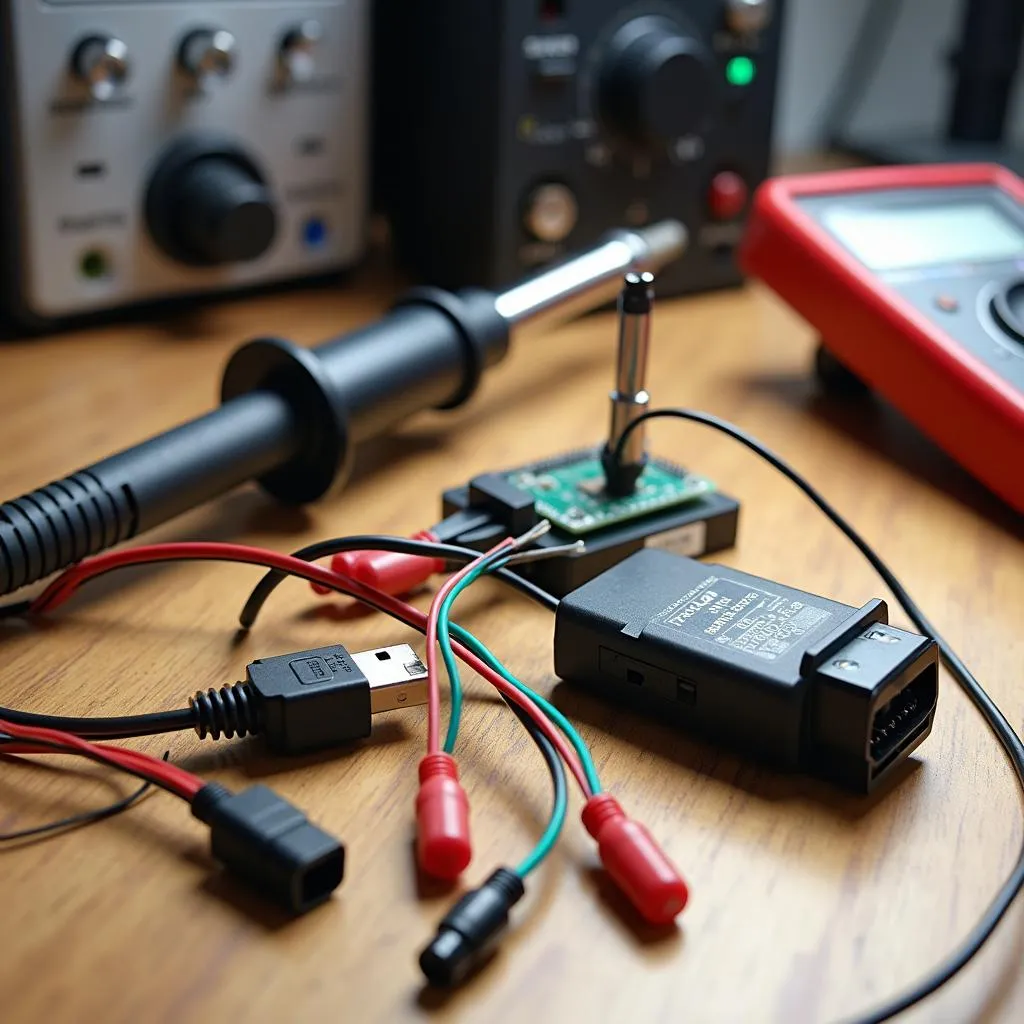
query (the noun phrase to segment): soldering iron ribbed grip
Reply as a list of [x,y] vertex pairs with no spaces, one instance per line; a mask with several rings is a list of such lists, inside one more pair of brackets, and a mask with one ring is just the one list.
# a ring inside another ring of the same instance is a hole
[[104,487],[89,472],[79,472],[18,498],[0,505],[0,594],[6,594],[37,581],[86,557],[131,537],[136,531],[137,517],[131,493],[125,487],[116,493]]

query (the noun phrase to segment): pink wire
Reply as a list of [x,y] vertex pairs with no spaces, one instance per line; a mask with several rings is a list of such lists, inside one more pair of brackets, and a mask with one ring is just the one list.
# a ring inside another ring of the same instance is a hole
[[441,606],[447,597],[463,578],[479,566],[481,562],[497,552],[514,545],[513,538],[507,538],[476,559],[451,576],[439,589],[432,600],[427,617],[426,636],[426,646],[428,706],[427,754],[439,753],[441,749],[440,734],[440,693],[438,655],[438,619]]

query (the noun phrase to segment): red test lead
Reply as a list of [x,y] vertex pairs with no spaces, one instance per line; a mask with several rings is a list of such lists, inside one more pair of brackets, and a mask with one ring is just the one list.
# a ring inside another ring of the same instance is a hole
[[614,797],[603,793],[590,797],[582,813],[582,820],[589,834],[597,841],[600,859],[611,877],[646,921],[655,925],[668,925],[684,908],[688,899],[688,889],[679,872],[644,826],[628,817]]
[[416,801],[417,835],[417,859],[422,870],[431,876],[446,880],[455,880],[468,865],[471,859],[471,845],[469,833],[469,800],[458,779],[458,770],[455,760],[447,753],[433,753],[425,756],[419,763],[420,788]]
[[[409,593],[426,583],[433,575],[445,572],[446,564],[445,559],[380,551],[348,552],[333,557],[331,565],[333,570],[390,595],[397,595]],[[412,535],[411,539],[437,543],[438,538],[430,530],[424,530]]]
[[[408,594],[426,583],[433,575],[444,573],[446,569],[446,561],[442,558],[406,554],[395,552],[365,550],[341,553],[333,556],[330,563],[332,571],[393,596]],[[410,539],[437,543],[438,537],[429,530],[422,530],[412,535]],[[322,597],[333,592],[328,588],[316,583],[311,583],[313,590]]]

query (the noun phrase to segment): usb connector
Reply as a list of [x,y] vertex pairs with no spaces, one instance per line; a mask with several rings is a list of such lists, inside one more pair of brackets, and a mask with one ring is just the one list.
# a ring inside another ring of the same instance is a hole
[[352,660],[368,681],[370,689],[371,715],[406,707],[425,704],[427,700],[426,678],[427,669],[410,645],[402,644],[394,646],[358,652],[351,656]]
[[426,668],[410,645],[404,644],[350,654],[343,646],[336,645],[257,660],[248,665],[246,680],[233,686],[197,693],[191,702],[200,739],[262,734],[269,749],[276,753],[294,755],[335,747],[370,735],[373,714],[426,703]]

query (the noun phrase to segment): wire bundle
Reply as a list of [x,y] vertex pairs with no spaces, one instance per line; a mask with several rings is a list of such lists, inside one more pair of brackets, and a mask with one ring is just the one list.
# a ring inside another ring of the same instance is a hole
[[159,787],[190,803],[205,784],[199,777],[175,765],[140,752],[103,744],[94,744],[70,733],[52,729],[27,726],[0,719],[0,734],[4,741],[3,752],[7,754],[37,754],[58,752],[79,755],[106,766],[113,767]]
[[[454,757],[462,708],[462,687],[454,653],[459,646],[469,650],[489,669],[485,677],[507,697],[506,685],[525,700],[516,710],[541,750],[553,779],[554,798],[549,823],[531,851],[514,869],[499,867],[480,887],[465,894],[440,923],[435,939],[420,953],[420,967],[432,984],[456,985],[485,958],[508,923],[509,910],[523,897],[525,879],[552,851],[564,825],[567,808],[565,776],[558,754],[573,773],[584,795],[583,823],[598,844],[599,855],[608,873],[636,909],[650,924],[667,925],[682,911],[688,899],[688,890],[677,870],[642,824],[629,820],[615,799],[602,792],[595,765],[585,742],[560,711],[518,679],[476,638],[450,621],[450,612],[459,595],[485,574],[499,571],[518,550],[551,528],[546,521],[517,538],[507,538],[448,579],[434,597],[427,620],[428,708],[428,750],[419,767],[421,786],[417,801],[417,854],[423,870],[446,879],[455,879],[470,861],[468,800],[459,783]],[[447,672],[452,694],[449,724],[443,747],[440,741],[439,651]]]
[[[538,867],[553,847],[566,817],[565,763],[585,795],[584,824],[597,841],[604,865],[642,913],[650,906],[649,869],[638,849],[664,857],[640,825],[627,819],[612,797],[602,792],[593,761],[581,737],[554,707],[513,676],[479,640],[449,620],[455,600],[476,580],[491,573],[551,609],[557,601],[507,570],[508,563],[529,553],[517,552],[528,536],[504,541],[484,555],[456,546],[376,536],[343,538],[310,545],[291,556],[240,545],[207,543],[154,545],[100,556],[72,568],[52,582],[34,602],[0,607],[0,615],[48,612],[61,605],[86,581],[120,567],[152,562],[213,559],[259,565],[271,570],[252,592],[239,618],[244,629],[251,627],[268,595],[289,574],[352,597],[427,634],[431,697],[427,763],[440,766],[455,750],[462,709],[462,688],[456,656],[494,686],[522,720],[541,751],[553,778],[554,798],[550,822],[531,853],[512,872],[500,867],[480,888],[466,894],[441,922],[436,939],[423,953],[420,963],[429,978],[446,984],[461,979],[507,922],[507,910],[523,895],[523,878]],[[55,718],[0,709],[0,753],[74,752],[116,766],[187,798],[202,781],[147,756],[85,741],[49,727],[59,724],[75,733],[111,738],[185,729],[193,726],[192,709],[112,719]],[[999,709],[878,555],[807,481],[775,454],[739,428],[706,413],[682,409],[657,410],[638,417],[619,439],[620,452],[632,430],[650,418],[671,417],[698,422],[735,438],[793,481],[856,546],[888,585],[918,629],[937,640],[946,665],[993,730],[1024,788],[1024,746]],[[429,616],[396,598],[310,562],[342,552],[376,550],[437,557],[467,564],[436,594]],[[1018,861],[979,923],[945,962],[903,994],[859,1019],[862,1024],[875,1024],[895,1016],[941,987],[979,951],[1024,885],[1024,847]],[[441,745],[437,651],[447,669],[452,695],[448,732]],[[443,780],[443,803],[461,806],[466,799],[446,783],[457,782],[457,773],[430,775]],[[669,863],[669,872],[679,881],[673,898],[664,904],[674,917],[685,901],[685,887]]]
[[[604,793],[586,743],[559,710],[520,681],[476,637],[450,621],[451,605],[468,586],[485,574],[493,574],[549,607],[556,601],[507,572],[507,565],[565,549],[520,550],[550,527],[545,523],[519,538],[509,538],[484,555],[462,549],[394,538],[345,538],[314,545],[290,556],[247,546],[217,543],[159,544],[105,554],[77,565],[54,580],[29,607],[34,614],[55,610],[87,582],[117,569],[134,565],[183,560],[221,560],[266,566],[271,571],[252,592],[239,619],[249,629],[267,596],[285,575],[293,575],[349,596],[437,639],[428,644],[429,679],[428,752],[420,767],[418,850],[425,871],[453,879],[470,863],[469,802],[461,787],[450,751],[455,747],[462,706],[462,686],[455,663],[456,656],[495,688],[516,713],[540,751],[552,779],[553,794],[551,818],[535,846],[514,870],[501,868],[480,888],[462,898],[491,908],[484,916],[485,929],[453,952],[449,942],[443,940],[444,957],[434,955],[432,943],[420,961],[429,980],[450,985],[493,945],[499,921],[492,912],[496,901],[509,907],[523,894],[523,879],[540,865],[555,846],[566,817],[568,798],[563,763],[578,782],[585,801],[582,822],[597,842],[599,854],[610,875],[644,918],[653,923],[666,924],[681,911],[689,895],[684,881],[644,827],[627,818],[615,799]],[[401,600],[308,561],[343,551],[376,549],[449,555],[469,564],[440,588],[428,616]],[[195,712],[191,709],[117,719],[62,719],[67,727],[108,736],[125,736],[192,727]],[[450,671],[453,695],[452,714],[444,747],[440,749],[440,703],[436,649]],[[49,722],[49,717],[10,712],[30,725]],[[459,920],[472,915],[473,906],[459,910]]]
[[161,760],[142,753],[87,742],[72,734],[59,730],[29,727],[0,719],[0,755],[11,756],[60,753],[84,757],[102,765],[116,769],[143,780],[142,786],[123,798],[100,808],[72,815],[41,825],[0,834],[0,842],[14,842],[52,835],[111,817],[135,805],[152,786],[156,785],[190,803],[203,786],[203,780],[167,762],[167,754]]
[[[567,799],[564,763],[568,764],[586,799],[601,792],[601,786],[591,754],[578,732],[556,708],[511,673],[486,646],[465,629],[451,623],[450,616],[454,603],[465,590],[483,576],[502,569],[516,550],[549,529],[546,520],[537,532],[533,531],[515,540],[505,540],[449,578],[436,594],[428,616],[427,659],[431,693],[436,697],[432,712],[428,718],[428,753],[436,753],[438,748],[438,716],[436,651],[440,652],[448,678],[451,695],[449,723],[442,750],[449,755],[455,751],[463,705],[463,689],[453,646],[452,635],[531,702],[532,708],[527,717],[535,729],[534,739],[541,748],[552,775],[554,798],[549,823],[533,850],[514,870],[523,879],[538,867],[553,849],[564,825],[567,811]],[[540,725],[545,719],[558,728],[569,746],[563,742],[556,747]]]

